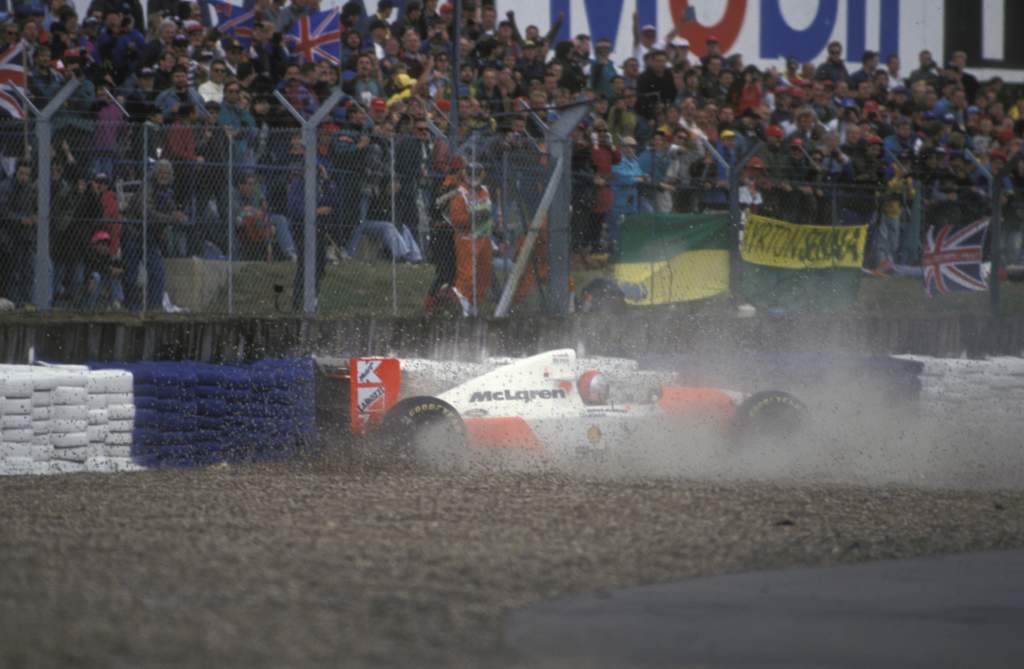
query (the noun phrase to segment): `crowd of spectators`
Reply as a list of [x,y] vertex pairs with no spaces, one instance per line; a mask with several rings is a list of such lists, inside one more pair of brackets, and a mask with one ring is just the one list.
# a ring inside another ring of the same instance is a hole
[[[339,60],[306,62],[287,36],[294,23],[321,10],[315,0],[256,0],[251,37],[221,34],[203,15],[205,3],[150,0],[145,19],[138,0],[96,0],[81,17],[66,0],[32,1],[17,6],[0,31],[0,52],[22,46],[13,62],[26,68],[27,93],[40,109],[73,77],[81,83],[53,120],[52,229],[55,299],[66,304],[162,308],[164,257],[226,255],[252,260],[295,260],[302,248],[304,144],[291,109],[307,118],[339,87],[346,97],[319,128],[316,150],[319,163],[317,279],[326,264],[357,255],[365,238],[377,239],[375,253],[404,262],[423,262],[424,230],[438,223],[434,199],[458,154],[481,164],[495,209],[491,235],[495,250],[510,248],[515,236],[506,226],[501,205],[510,163],[523,169],[546,165],[544,128],[585,96],[593,108],[572,135],[572,250],[579,259],[615,252],[620,219],[633,212],[688,212],[729,207],[729,175],[755,146],[760,148],[742,172],[742,206],[796,223],[872,225],[872,266],[915,262],[906,237],[911,202],[918,198],[926,225],[967,223],[989,213],[991,178],[1021,152],[1024,104],[1000,78],[980,83],[967,69],[967,53],[955,52],[942,64],[925,50],[909,68],[895,55],[865,51],[851,68],[840,42],[831,42],[825,62],[804,64],[792,58],[764,70],[720,49],[715,36],[699,46],[633,19],[632,56],[615,63],[610,40],[582,35],[559,41],[563,16],[547,27],[519,26],[512,11],[500,17],[491,1],[464,0],[462,17],[440,0],[410,0],[400,9],[390,0],[342,3]],[[36,168],[23,122],[12,118],[0,130],[2,226],[0,230],[0,288],[17,305],[31,301],[31,263],[9,261],[34,253]],[[1019,255],[1024,174],[1017,161],[1006,182],[1007,260]],[[458,128],[450,133],[451,105],[457,105]],[[536,197],[545,184],[539,177],[528,196]],[[146,290],[136,280],[145,260]],[[454,43],[455,22],[461,22],[461,42]]]

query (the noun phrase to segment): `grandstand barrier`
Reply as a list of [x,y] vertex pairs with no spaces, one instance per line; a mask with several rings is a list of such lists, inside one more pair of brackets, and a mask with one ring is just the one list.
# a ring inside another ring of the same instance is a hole
[[289,458],[315,446],[316,406],[314,369],[311,357],[231,365],[167,362],[80,366],[60,365],[1,365],[0,375],[0,472],[11,474],[130,471],[145,468],[202,466],[216,463]]

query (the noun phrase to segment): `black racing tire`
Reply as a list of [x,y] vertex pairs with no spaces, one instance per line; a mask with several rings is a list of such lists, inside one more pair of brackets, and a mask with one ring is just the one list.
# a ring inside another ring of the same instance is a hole
[[459,447],[464,446],[466,439],[465,425],[457,410],[446,402],[435,397],[425,396],[415,396],[400,401],[385,415],[378,433],[378,442],[380,447],[399,460],[415,462],[422,450],[430,445],[423,443],[427,436],[435,438],[439,435],[452,446]]
[[755,393],[743,401],[738,408],[734,424],[734,436],[742,445],[761,438],[776,439],[787,439],[796,436],[807,422],[808,412],[806,405],[790,393],[772,390]]

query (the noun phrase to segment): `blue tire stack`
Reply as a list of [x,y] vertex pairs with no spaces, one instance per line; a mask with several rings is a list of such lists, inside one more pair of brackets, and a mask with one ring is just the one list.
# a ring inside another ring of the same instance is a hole
[[125,370],[133,373],[136,414],[132,448],[133,459],[139,464],[152,467],[200,466],[222,461],[236,462],[294,457],[302,446],[313,442],[315,434],[315,385],[312,359],[262,360],[253,364],[221,365],[180,362],[153,362],[101,366]]

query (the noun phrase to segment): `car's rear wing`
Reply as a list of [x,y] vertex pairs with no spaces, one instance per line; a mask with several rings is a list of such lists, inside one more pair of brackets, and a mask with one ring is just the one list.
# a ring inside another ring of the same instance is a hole
[[350,427],[354,434],[364,434],[378,425],[385,415],[398,401],[401,389],[401,372],[400,363],[397,358],[367,357],[359,357],[350,359],[348,372],[349,380],[349,405]]

